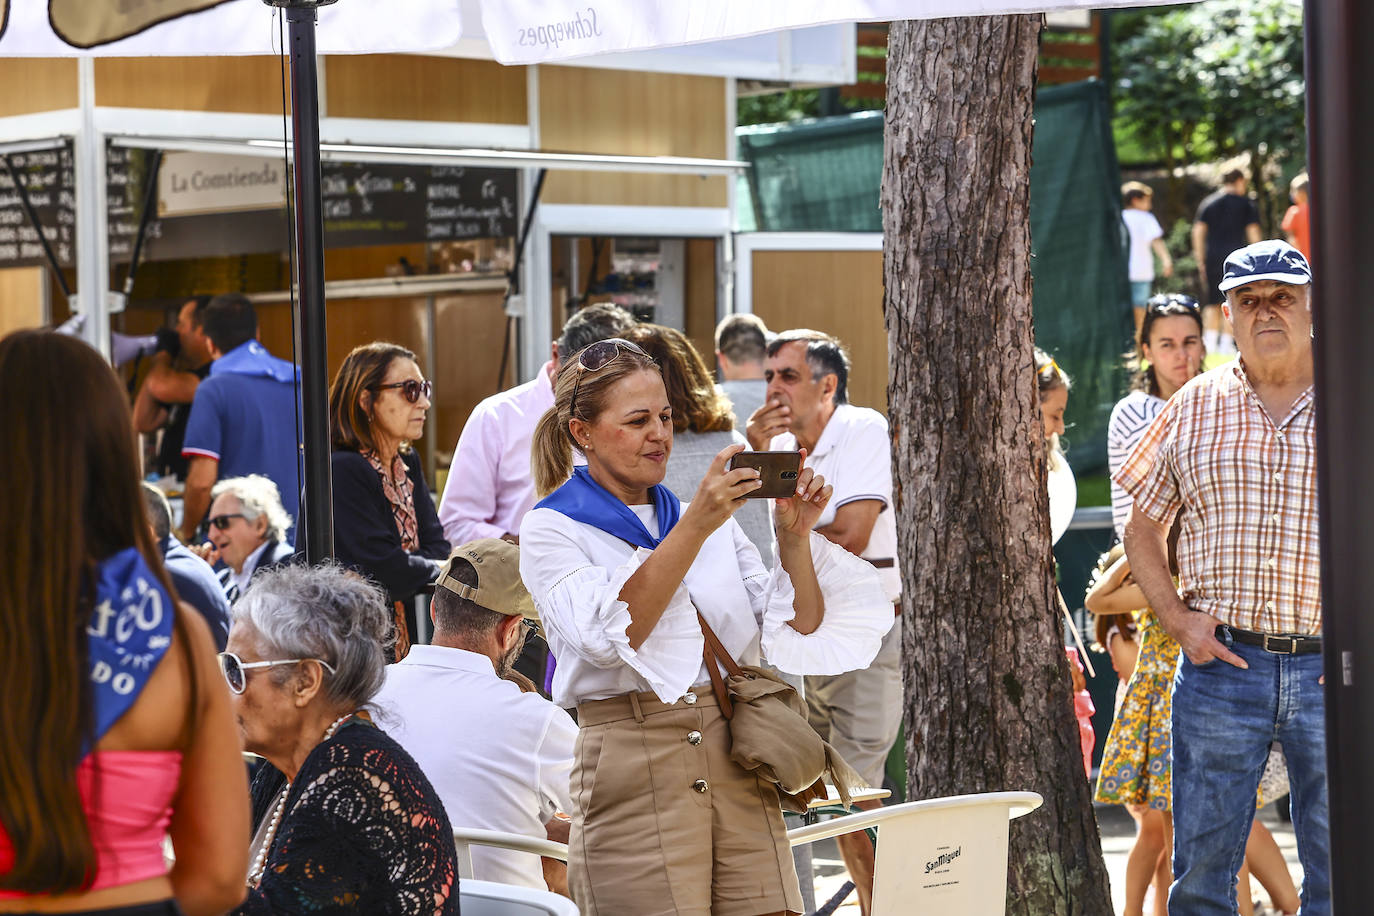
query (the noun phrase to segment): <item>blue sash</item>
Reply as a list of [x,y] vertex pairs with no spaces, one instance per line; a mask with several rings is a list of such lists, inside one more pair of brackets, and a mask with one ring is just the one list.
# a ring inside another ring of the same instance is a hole
[[567,482],[536,504],[536,508],[550,508],[578,521],[613,535],[637,547],[654,549],[671,530],[680,518],[681,502],[665,485],[657,484],[649,490],[655,509],[660,531],[659,538],[653,537],[639,518],[628,506],[595,481],[585,466],[574,468],[572,476]]
[[95,605],[87,629],[90,662],[89,679],[94,701],[95,742],[99,740],[134,703],[169,646],[173,630],[175,608],[172,600],[137,549],[127,548],[99,563]]
[[258,341],[254,340],[240,345],[213,362],[209,371],[211,376],[228,373],[250,376],[269,377],[284,383],[295,383],[297,379],[297,369],[293,364],[272,355]]

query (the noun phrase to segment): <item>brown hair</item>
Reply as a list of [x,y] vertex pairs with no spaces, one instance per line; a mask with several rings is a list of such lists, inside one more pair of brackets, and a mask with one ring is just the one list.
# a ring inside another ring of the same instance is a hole
[[[139,484],[139,464],[131,415],[121,382],[98,352],[77,339],[45,331],[20,331],[0,340],[0,424],[9,440],[0,453],[0,556],[5,557],[0,573],[0,670],[0,733],[0,821],[14,848],[14,864],[0,879],[0,888],[32,894],[61,894],[89,887],[95,878],[96,856],[75,776],[84,748],[94,743],[94,708],[87,678],[89,655],[86,631],[93,608],[97,563],[122,550],[136,547],[162,586],[177,600],[154,544]],[[189,673],[187,736],[192,728],[199,697],[187,634],[179,611],[173,621]]]
[[677,329],[651,324],[644,324],[627,331],[624,337],[642,348],[658,363],[672,410],[674,431],[713,432],[734,430],[734,417],[731,403],[718,390],[706,365],[687,337]]
[[[353,349],[343,361],[330,388],[329,403],[331,446],[334,450],[363,452],[376,449],[371,433],[371,419],[361,404],[363,392],[374,392],[384,381],[391,364],[398,359],[415,360],[415,354],[406,348],[388,342],[372,342]],[[402,442],[401,451],[409,450],[409,443]]]
[[572,449],[577,445],[568,426],[572,418],[573,396],[576,391],[576,417],[590,424],[604,410],[607,394],[621,379],[640,371],[660,372],[660,368],[651,357],[623,347],[614,359],[597,371],[584,370],[577,359],[563,363],[555,382],[555,404],[540,419],[534,432],[531,449],[531,464],[538,495],[547,495],[566,481],[572,472]]

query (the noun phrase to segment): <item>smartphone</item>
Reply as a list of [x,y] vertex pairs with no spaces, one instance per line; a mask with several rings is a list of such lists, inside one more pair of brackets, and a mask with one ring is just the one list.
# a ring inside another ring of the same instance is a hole
[[746,451],[737,454],[730,460],[729,469],[748,467],[757,469],[761,474],[762,486],[748,494],[746,498],[789,498],[795,494],[802,463],[800,451]]

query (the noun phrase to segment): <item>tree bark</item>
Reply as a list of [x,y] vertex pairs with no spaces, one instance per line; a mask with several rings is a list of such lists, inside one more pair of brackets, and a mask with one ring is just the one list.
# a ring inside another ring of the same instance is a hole
[[1044,440],[1033,378],[1029,204],[1033,95],[1041,17],[1037,15],[894,22],[890,32],[883,192],[885,312],[890,344],[890,403],[901,555],[907,751],[910,798],[1004,790],[1033,790],[1045,797],[1042,809],[1011,823],[1008,914],[1100,914],[1113,912],[1072,706],[1050,544]]

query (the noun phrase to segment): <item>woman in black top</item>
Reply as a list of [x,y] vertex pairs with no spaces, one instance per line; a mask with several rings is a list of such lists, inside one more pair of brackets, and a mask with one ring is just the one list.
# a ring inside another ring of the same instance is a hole
[[368,707],[385,680],[384,649],[391,627],[381,590],[332,564],[321,567],[284,567],[264,572],[234,608],[234,623],[220,664],[244,747],[269,762],[255,780],[255,793],[268,799],[251,845],[247,898],[233,916],[368,914],[379,916],[457,916],[459,889],[452,829],[437,792],[408,752],[373,724]]
[[413,353],[397,345],[377,342],[355,348],[342,363],[330,391],[335,552],[338,559],[375,580],[393,601],[406,602],[436,578],[439,563],[447,558],[451,547],[445,538],[416,454],[409,445],[422,435],[432,384],[423,379]]

